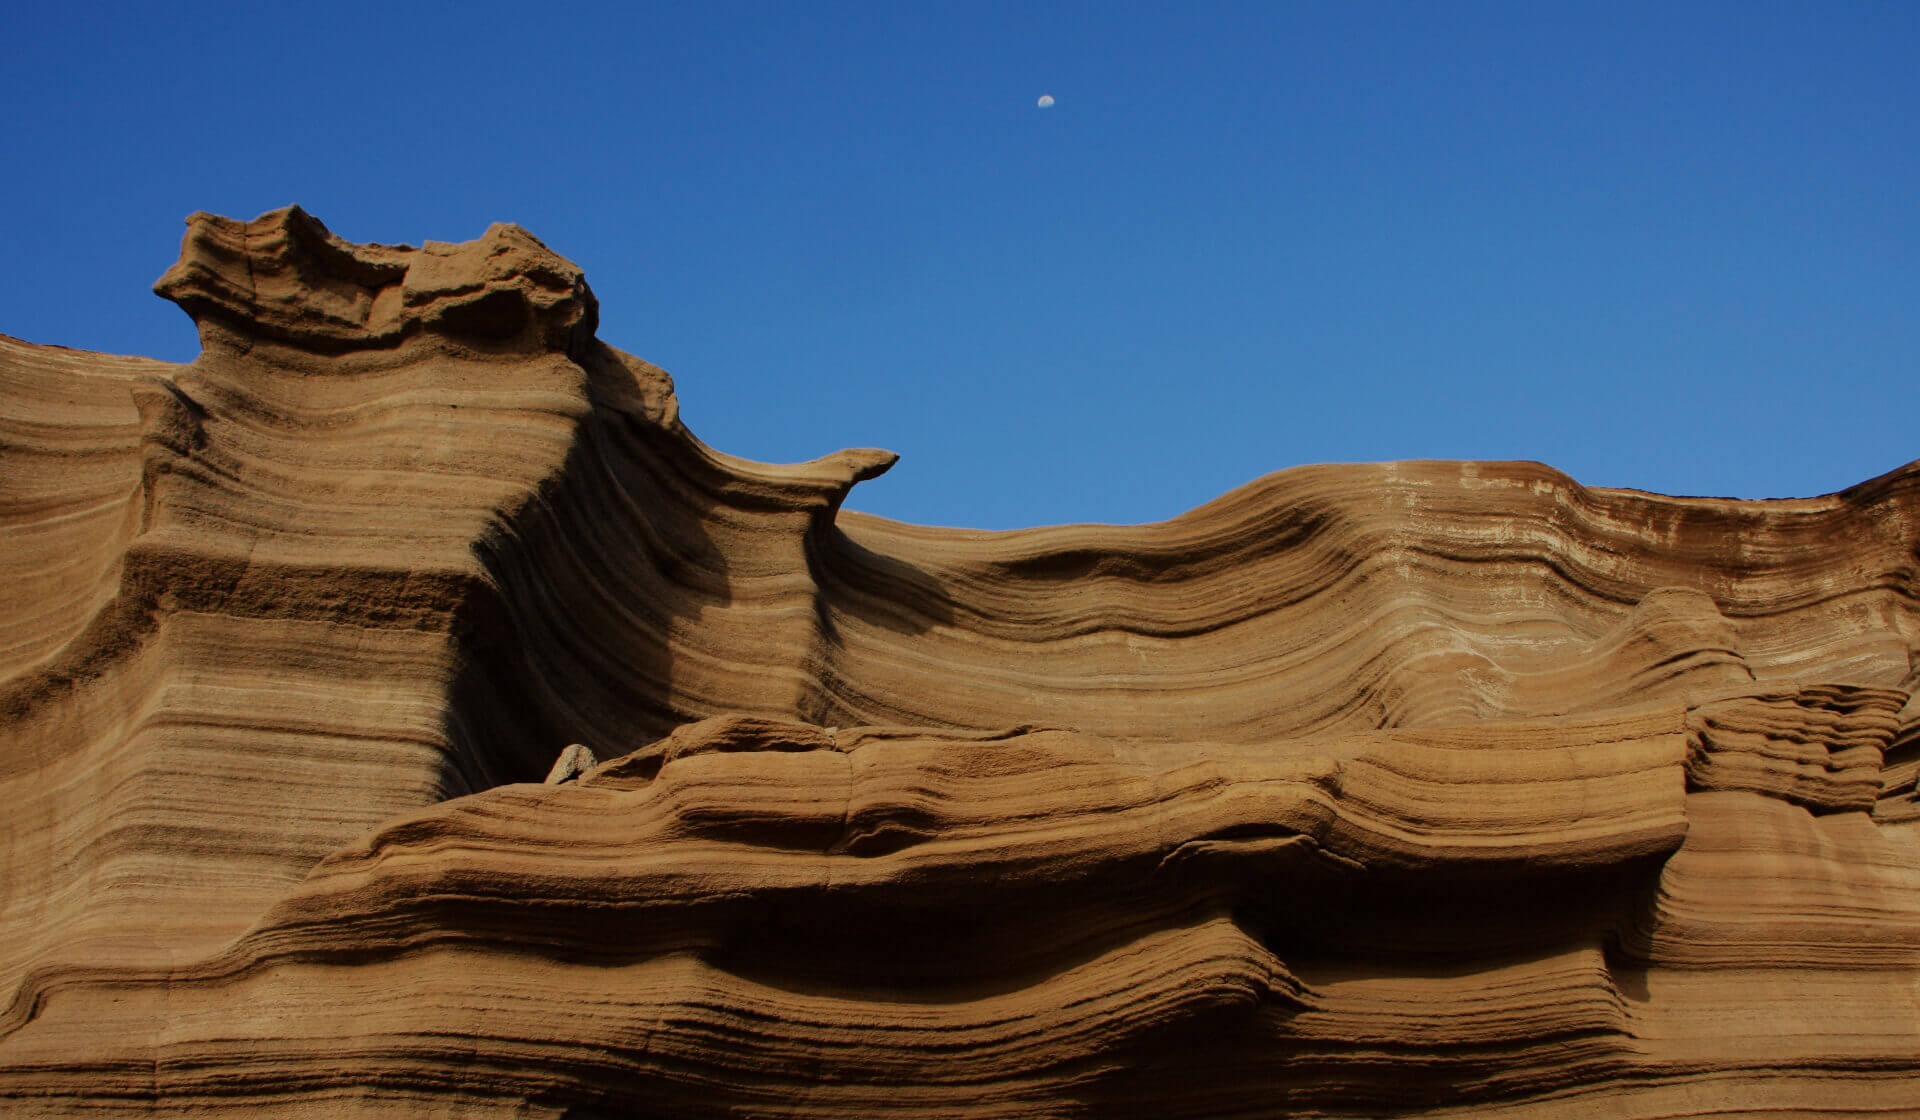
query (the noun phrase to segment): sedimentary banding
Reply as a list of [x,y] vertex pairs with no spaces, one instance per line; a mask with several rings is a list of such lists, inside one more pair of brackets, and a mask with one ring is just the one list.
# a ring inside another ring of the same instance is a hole
[[182,1111],[846,1116],[1711,1115],[1776,1111],[1919,1113],[1920,830],[1919,663],[1920,463],[1827,497],[1753,503],[1587,488],[1538,463],[1422,463],[1294,468],[1162,524],[985,532],[915,527],[842,510],[851,488],[894,463],[882,450],[769,467],[710,450],[685,428],[667,374],[594,338],[598,306],[578,269],[514,226],[463,245],[355,246],[291,207],[245,223],[199,214],[159,289],[196,319],[203,354],[184,366],[0,340],[0,958],[0,1100],[15,1114]]

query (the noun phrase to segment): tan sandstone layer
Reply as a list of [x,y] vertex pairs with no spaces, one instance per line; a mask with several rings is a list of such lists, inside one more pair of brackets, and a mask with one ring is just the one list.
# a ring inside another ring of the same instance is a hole
[[186,366],[0,340],[0,1057],[0,1110],[9,1115],[1124,1116],[1174,1117],[1920,1115],[1920,603],[1920,463],[1826,498],[1748,503],[1587,488],[1540,464],[1429,462],[1289,469],[1163,524],[989,533],[909,526],[840,509],[852,485],[892,465],[880,450],[772,467],[716,453],[687,432],[666,373],[595,339],[596,303],[578,269],[511,225],[464,245],[355,246],[294,207],[245,223],[199,214],[158,290],[194,316],[204,351]]

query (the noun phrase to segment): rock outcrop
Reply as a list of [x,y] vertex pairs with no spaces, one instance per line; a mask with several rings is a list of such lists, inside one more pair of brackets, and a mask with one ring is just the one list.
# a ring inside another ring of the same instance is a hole
[[1096,1117],[1920,1115],[1920,463],[1828,497],[1752,503],[1587,488],[1540,464],[1427,462],[1288,469],[1164,524],[988,533],[915,527],[841,510],[851,486],[893,464],[881,450],[771,467],[714,452],[683,427],[667,374],[596,339],[597,305],[579,270],[515,226],[463,245],[355,246],[293,207],[246,222],[194,215],[179,262],[155,286],[199,324],[203,354],[186,366],[0,340],[0,1018],[0,1112],[63,1114]]

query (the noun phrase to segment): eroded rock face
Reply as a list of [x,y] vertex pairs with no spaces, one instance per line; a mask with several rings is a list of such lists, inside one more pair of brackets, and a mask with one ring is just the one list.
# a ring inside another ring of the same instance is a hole
[[427,242],[423,248],[346,243],[295,205],[243,222],[201,212],[190,217],[181,258],[155,285],[156,293],[181,305],[208,334],[220,327],[241,339],[272,338],[323,352],[392,347],[421,332],[496,348],[570,351],[591,341],[597,319],[597,304],[580,270],[516,225],[496,224],[479,240],[462,244]]
[[1825,499],[1743,503],[1586,488],[1537,463],[1428,463],[1290,469],[1164,524],[987,533],[913,527],[840,510],[850,486],[892,465],[878,450],[775,468],[715,453],[684,429],[665,373],[594,339],[595,302],[578,269],[511,225],[465,245],[355,246],[294,207],[245,223],[199,214],[159,290],[196,318],[205,348],[189,366],[0,342],[0,1088],[10,1114],[1052,1116],[1920,1114],[1920,672],[1920,463]]

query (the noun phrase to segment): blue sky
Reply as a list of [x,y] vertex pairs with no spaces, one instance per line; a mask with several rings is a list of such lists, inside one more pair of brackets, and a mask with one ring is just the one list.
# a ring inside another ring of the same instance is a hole
[[197,349],[187,318],[147,289],[177,253],[181,217],[199,208],[244,217],[296,201],[354,241],[468,240],[496,220],[517,221],[584,266],[602,304],[602,338],[671,370],[692,430],[723,451],[778,462],[877,444],[903,453],[892,474],[859,487],[850,506],[906,520],[981,527],[1166,518],[1270,471],[1301,463],[1434,457],[1543,459],[1586,483],[1755,498],[1839,490],[1920,455],[1920,3],[734,4],[663,5],[13,5],[0,36],[0,202],[6,215],[0,331],[35,341],[188,361]]

